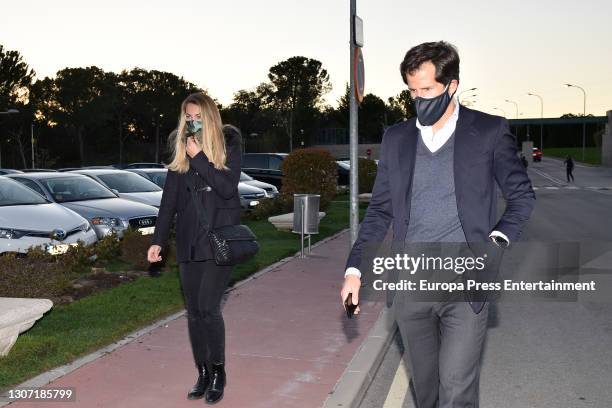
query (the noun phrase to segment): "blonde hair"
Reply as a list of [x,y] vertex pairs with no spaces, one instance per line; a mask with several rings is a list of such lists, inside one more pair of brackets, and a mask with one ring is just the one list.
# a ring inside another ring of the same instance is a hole
[[181,104],[181,110],[179,118],[178,129],[170,134],[169,142],[172,159],[167,167],[171,170],[183,173],[187,172],[189,168],[189,162],[186,151],[186,109],[188,104],[194,104],[200,107],[200,111],[202,122],[201,141],[196,136],[195,140],[206,156],[216,169],[227,169],[226,164],[226,147],[221,117],[217,106],[212,98],[202,92],[196,92],[188,96]]

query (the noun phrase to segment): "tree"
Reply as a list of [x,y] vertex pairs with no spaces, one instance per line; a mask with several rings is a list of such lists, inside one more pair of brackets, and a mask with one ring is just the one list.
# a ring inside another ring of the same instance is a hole
[[35,73],[23,59],[19,51],[7,50],[0,44],[0,111],[5,111],[9,109],[17,109],[19,114],[8,115],[2,117],[8,136],[8,142],[16,141],[23,167],[27,167],[25,148],[25,131],[32,122],[32,115],[28,108],[28,104],[29,90],[35,77]]
[[4,111],[9,108],[13,108],[13,105],[18,101],[26,101],[28,96],[28,90],[35,76],[34,70],[29,67],[27,63],[23,61],[21,54],[17,51],[12,51],[6,50],[0,44],[0,110]]
[[300,56],[294,56],[271,67],[268,75],[271,85],[268,95],[261,95],[268,98],[272,106],[276,110],[289,138],[289,150],[292,150],[295,125],[298,124],[302,130],[309,125],[309,120],[321,105],[325,94],[331,90],[331,86],[328,73],[322,66],[320,61]]
[[[141,141],[154,140],[155,144],[154,156],[157,163],[160,159],[159,155],[161,142],[159,133],[168,135],[176,125],[180,111],[180,105],[187,95],[200,90],[196,85],[187,81],[183,78],[168,72],[135,68],[129,71],[123,71],[115,77],[113,97],[117,102],[114,112],[114,120],[118,129],[119,151],[119,162],[122,164],[124,145],[128,137]],[[127,132],[123,131],[127,126]]]
[[65,68],[57,72],[55,79],[45,78],[41,84],[39,105],[41,114],[46,122],[52,127],[59,124],[77,143],[78,154],[81,167],[86,164],[86,154],[85,145],[87,141],[93,143],[97,141],[87,137],[99,127],[106,126],[112,117],[111,111],[112,105],[111,90],[113,86],[112,75],[108,74],[98,67],[93,66],[85,68]]
[[393,124],[398,120],[404,119],[408,119],[416,115],[416,112],[414,106],[414,102],[411,96],[409,91],[407,89],[403,90],[397,95],[388,99],[388,104],[396,120],[392,121]]

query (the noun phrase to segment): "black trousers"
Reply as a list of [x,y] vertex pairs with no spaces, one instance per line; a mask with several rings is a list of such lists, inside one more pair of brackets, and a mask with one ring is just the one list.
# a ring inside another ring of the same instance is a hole
[[573,168],[566,168],[566,174],[567,180],[569,183],[571,178],[571,181],[574,181],[574,177],[572,173],[573,172]]
[[195,364],[216,363],[225,363],[225,327],[220,305],[224,293],[231,278],[232,266],[217,266],[213,260],[203,260],[205,261],[179,262],[179,268],[180,278],[187,311],[188,329]]

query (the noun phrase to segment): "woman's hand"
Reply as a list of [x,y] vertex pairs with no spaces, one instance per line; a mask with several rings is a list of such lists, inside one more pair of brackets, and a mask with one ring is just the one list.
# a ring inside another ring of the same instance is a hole
[[158,245],[151,245],[148,250],[147,255],[147,259],[149,263],[152,263],[157,262],[162,260],[162,257],[159,255],[162,248]]
[[197,144],[193,136],[189,136],[187,139],[186,149],[188,154],[190,158],[192,158],[202,150]]

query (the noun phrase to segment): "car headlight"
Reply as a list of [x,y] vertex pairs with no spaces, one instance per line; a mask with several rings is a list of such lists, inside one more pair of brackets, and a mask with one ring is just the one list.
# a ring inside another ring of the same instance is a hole
[[2,228],[0,228],[0,238],[9,239],[16,239],[20,238],[26,234],[26,232],[24,231],[12,229]]
[[85,221],[79,227],[79,228],[81,231],[86,232],[90,230],[91,228],[91,224],[90,226],[89,222]]
[[95,225],[102,225],[106,226],[115,227],[121,225],[121,221],[117,218],[107,217],[95,217],[93,218],[92,219],[92,224]]

